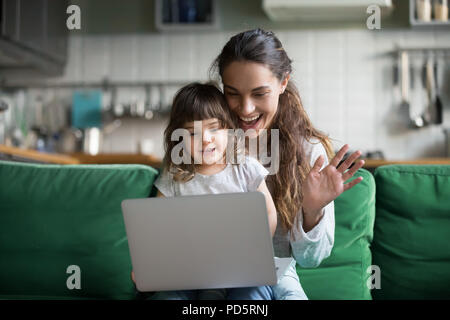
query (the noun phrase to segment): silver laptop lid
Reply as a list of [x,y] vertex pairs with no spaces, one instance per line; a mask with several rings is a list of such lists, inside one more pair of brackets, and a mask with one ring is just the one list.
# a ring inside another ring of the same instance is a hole
[[141,291],[154,291],[241,287],[265,285],[274,285],[277,280],[275,271],[274,256],[264,195],[259,192],[243,193],[221,194],[167,198],[151,198],[123,200],[122,206],[137,289]]

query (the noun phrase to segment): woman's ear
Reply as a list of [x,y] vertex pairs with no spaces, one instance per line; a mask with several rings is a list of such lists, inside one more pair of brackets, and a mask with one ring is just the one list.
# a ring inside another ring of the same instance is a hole
[[281,82],[281,94],[283,94],[288,84],[290,78],[290,74],[288,73],[287,72],[284,78]]

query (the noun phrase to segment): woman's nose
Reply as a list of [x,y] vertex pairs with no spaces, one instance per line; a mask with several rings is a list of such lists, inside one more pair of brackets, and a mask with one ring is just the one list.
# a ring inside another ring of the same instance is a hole
[[241,114],[245,116],[245,115],[249,115],[253,113],[254,113],[255,109],[255,105],[253,103],[251,99],[243,99],[241,109]]

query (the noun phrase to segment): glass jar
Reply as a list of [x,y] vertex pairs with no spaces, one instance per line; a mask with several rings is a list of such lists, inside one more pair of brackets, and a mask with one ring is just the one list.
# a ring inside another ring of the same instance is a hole
[[434,19],[437,21],[448,21],[448,1],[446,0],[435,0],[434,3]]
[[431,13],[432,11],[431,0],[416,0],[416,4],[417,16],[418,20],[422,22],[427,22],[431,21]]

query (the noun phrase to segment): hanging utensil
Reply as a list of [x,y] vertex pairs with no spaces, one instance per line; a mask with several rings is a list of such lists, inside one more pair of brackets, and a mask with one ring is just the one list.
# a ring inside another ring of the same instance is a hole
[[151,102],[151,92],[150,94],[151,89],[150,85],[146,85],[145,88],[145,94],[144,113],[144,118],[148,120],[152,119],[153,118],[153,114]]
[[422,79],[423,85],[426,90],[427,101],[426,106],[424,110],[420,115],[415,117],[412,121],[412,126],[415,128],[420,128],[428,125],[433,122],[434,114],[434,108],[432,102],[432,98],[431,98],[433,94],[432,89],[433,88],[432,79],[429,77],[433,74],[430,73],[429,67],[431,60],[431,56],[429,56],[423,66],[422,75]]
[[0,112],[2,112],[8,110],[9,106],[7,102],[2,99],[0,101]]
[[439,65],[437,59],[436,60],[434,65],[435,87],[435,105],[436,113],[435,124],[442,124],[443,122],[443,107],[442,102],[440,97],[439,80]]
[[443,128],[443,132],[445,136],[445,142],[446,156],[449,157],[450,157],[450,127],[446,128]]
[[159,90],[159,102],[157,111],[161,114],[164,110],[166,106],[166,105],[167,87],[161,84],[160,83]]
[[436,117],[436,109],[434,103],[434,95],[435,97],[434,88],[433,62],[431,55],[427,57],[426,66],[426,83],[428,102],[427,108],[423,116],[425,119],[427,123],[432,124],[430,123],[435,123]]
[[411,127],[416,128],[420,127],[424,122],[421,118],[423,112],[424,106],[422,99],[422,93],[420,89],[422,88],[421,74],[421,70],[422,64],[417,59],[413,59],[410,63],[411,67],[410,68],[410,100],[409,99],[410,105],[410,118],[411,116],[410,123]]
[[406,119],[408,125],[412,122],[416,127],[421,125],[420,119],[417,119],[417,121],[411,121],[410,107],[409,98],[409,87],[410,83],[409,76],[409,57],[407,51],[402,51],[400,55],[400,59],[401,65],[400,69],[401,71],[401,103],[399,109],[402,120]]
[[123,116],[125,111],[122,102],[118,101],[118,88],[116,87],[115,86],[112,90],[112,95],[111,102],[113,113],[113,114],[115,117],[119,117]]

